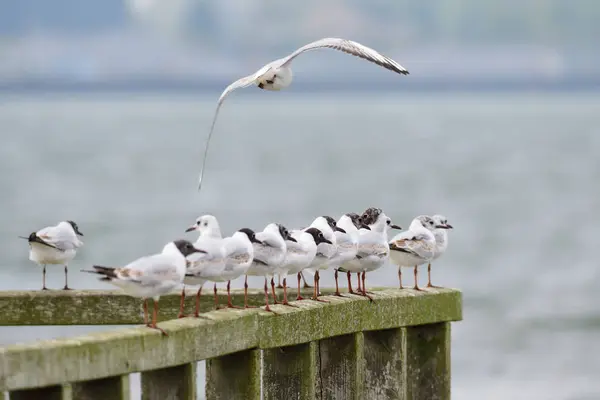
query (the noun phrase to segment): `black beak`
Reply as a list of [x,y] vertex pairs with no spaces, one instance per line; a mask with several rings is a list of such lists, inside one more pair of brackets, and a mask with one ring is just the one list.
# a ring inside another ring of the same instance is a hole
[[254,243],[262,244],[264,243],[259,240],[257,239],[256,238],[255,236],[251,236],[250,239],[251,242]]
[[444,228],[447,229],[453,229],[453,226],[449,224],[446,224]]
[[286,240],[297,243],[297,240],[294,238],[290,236],[288,236]]
[[336,225],[335,227],[334,225],[334,231],[343,232],[341,233],[346,233],[346,231],[345,230],[341,228]]
[[393,224],[389,226],[393,229],[396,229],[400,230],[402,229],[399,225]]
[[324,238],[320,240],[320,243],[332,244],[332,242],[325,238]]
[[77,228],[75,231],[76,234],[83,237],[84,236],[83,233],[81,233]]
[[362,224],[361,227],[362,228],[369,230],[371,230],[371,228],[367,225],[366,224]]
[[189,227],[184,231],[186,232],[190,232],[196,229],[195,225],[193,225]]
[[195,250],[192,252],[207,254],[207,251],[194,247]]

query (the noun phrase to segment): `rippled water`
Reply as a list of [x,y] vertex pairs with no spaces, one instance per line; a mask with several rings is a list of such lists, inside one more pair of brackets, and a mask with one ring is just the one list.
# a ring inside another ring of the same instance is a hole
[[[202,195],[195,192],[202,145],[214,108],[214,97],[57,96],[47,97],[5,97],[0,103],[0,169],[0,204],[2,248],[0,289],[39,289],[42,271],[27,260],[27,244],[15,237],[64,219],[74,219],[84,233],[86,244],[73,263],[70,283],[77,288],[106,288],[92,276],[80,274],[77,269],[95,262],[119,264],[161,248],[166,241],[186,235],[182,231],[201,213],[217,214],[225,233],[246,225],[258,229],[275,220],[295,228],[305,225],[319,214],[334,215],[378,205],[404,227],[419,213],[443,213],[453,225],[448,253],[434,264],[434,283],[460,288],[464,294],[464,321],[453,325],[453,396],[457,399],[522,399],[579,400],[600,398],[600,317],[598,288],[600,269],[592,254],[600,233],[596,211],[600,209],[600,95],[532,94],[357,95],[353,96],[251,92],[231,97],[221,111]],[[0,344],[102,329],[97,327],[0,328]],[[372,272],[369,282],[382,285],[396,280],[395,267]],[[49,272],[49,287],[62,287],[62,270],[56,267]],[[332,285],[332,277],[326,276],[323,284]]]

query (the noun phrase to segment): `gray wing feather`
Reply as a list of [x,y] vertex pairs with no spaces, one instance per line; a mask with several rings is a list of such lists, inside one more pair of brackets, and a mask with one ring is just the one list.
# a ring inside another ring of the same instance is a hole
[[410,74],[407,70],[394,60],[381,54],[375,50],[354,41],[338,38],[324,38],[308,44],[298,49],[285,58],[281,59],[281,66],[288,66],[294,58],[304,52],[321,48],[328,48],[344,52],[358,57],[374,63],[387,69],[394,72],[405,75]]

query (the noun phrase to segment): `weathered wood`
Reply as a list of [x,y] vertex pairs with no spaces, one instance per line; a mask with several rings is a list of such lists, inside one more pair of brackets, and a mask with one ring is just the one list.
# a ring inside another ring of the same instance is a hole
[[196,400],[196,362],[172,367],[142,372],[141,377],[141,382],[142,400]]
[[417,292],[410,290],[387,289],[377,291],[373,293],[374,303],[361,296],[338,297],[334,296],[324,297],[331,303],[325,304],[313,301],[304,301],[293,303],[299,307],[276,306],[272,309],[279,314],[267,323],[261,323],[260,348],[288,346],[326,338],[364,331],[387,329],[397,327],[418,325],[444,321],[454,321],[462,319],[461,292],[450,289],[440,289],[435,291]]
[[259,310],[221,310],[207,313],[204,318],[186,318],[167,321],[159,324],[170,336],[164,337],[158,331],[143,327],[123,329],[64,339],[44,341],[29,344],[15,345],[0,348],[0,390],[11,390],[60,384],[64,382],[83,381],[174,366],[256,348],[266,349],[300,344],[334,336],[350,334],[365,330],[376,330],[457,320],[461,319],[461,293],[455,290],[447,289],[419,293],[408,290],[389,289],[375,293],[373,303],[355,295],[347,298],[326,297],[331,303],[319,303],[309,300],[297,302],[298,307],[274,306],[278,316]]
[[129,375],[118,376],[88,381],[78,382],[72,384],[72,400],[104,400],[108,399],[115,400],[129,400],[130,396],[130,384]]
[[311,400],[315,399],[316,380],[317,370],[317,342],[311,342],[299,345],[277,348],[267,349],[263,350],[263,377],[264,399],[267,400],[290,399],[299,400]]
[[206,361],[206,400],[260,400],[261,396],[261,351],[257,349],[253,349],[232,354],[210,359]]
[[42,400],[40,399],[49,400],[63,400],[63,386],[51,386],[47,387],[14,391],[10,392],[10,400]]
[[405,328],[406,332],[406,356],[405,360],[406,380],[406,400],[419,400],[423,399],[434,400],[449,400],[451,395],[450,386],[451,370],[450,359],[450,323],[437,323],[420,326],[413,326]]
[[401,328],[396,328],[387,330],[364,332],[365,382],[365,400],[378,400],[382,399],[397,400],[405,400],[404,365],[405,352],[404,349],[404,330]]
[[87,335],[66,339],[52,340],[0,348],[0,390],[10,390],[76,381],[81,381],[168,367],[210,358],[251,348],[257,346],[257,313],[232,310],[221,310],[209,314],[204,318],[187,318],[166,322],[159,325],[168,333],[168,337],[162,336],[159,331],[145,327],[124,329]]
[[[120,325],[143,324],[143,305],[140,299],[125,295],[121,290],[75,290],[69,291],[53,290],[47,291],[0,291],[0,307],[3,311],[0,315],[0,326],[55,325]],[[175,318],[178,314],[181,291],[160,297],[160,312],[158,316],[158,321],[165,321]],[[200,310],[204,313],[215,309],[212,290],[205,289],[201,297]],[[249,304],[256,306],[264,305],[264,292],[260,290],[249,290]],[[186,290],[185,312],[190,314],[194,312],[196,290]],[[233,304],[243,306],[243,291],[232,290]],[[226,304],[226,291],[220,290],[218,296],[221,304]],[[305,290],[305,294],[310,298],[311,290]]]
[[363,332],[353,334],[324,339],[317,343],[317,373],[318,389],[315,397],[320,400],[335,400],[337,399],[360,400],[364,399],[364,388],[363,373],[364,369],[363,342]]

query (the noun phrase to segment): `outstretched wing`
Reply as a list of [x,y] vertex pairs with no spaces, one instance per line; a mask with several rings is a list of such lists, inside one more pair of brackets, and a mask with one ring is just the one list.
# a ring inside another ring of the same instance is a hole
[[381,54],[375,50],[354,41],[338,38],[324,38],[308,44],[298,49],[281,61],[281,66],[288,66],[294,58],[304,52],[321,48],[328,48],[344,52],[348,54],[356,56],[376,64],[394,72],[405,75],[410,74],[407,70],[394,60]]
[[271,68],[270,65],[266,65],[255,73],[251,75],[241,78],[231,84],[224,90],[219,98],[208,136],[206,140],[202,164],[198,184],[198,191],[200,191],[202,183],[209,145],[219,112],[222,104],[227,96],[236,89],[248,87],[255,83],[258,78],[259,78]]

